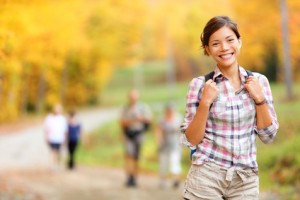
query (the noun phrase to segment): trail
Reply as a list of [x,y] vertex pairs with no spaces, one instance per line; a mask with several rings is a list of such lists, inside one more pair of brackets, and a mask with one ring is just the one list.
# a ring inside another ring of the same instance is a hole
[[[128,188],[124,187],[125,179],[125,172],[121,169],[109,169],[107,168],[79,166],[76,171],[68,171],[63,168],[57,172],[51,172],[48,167],[49,157],[48,149],[45,143],[44,138],[41,119],[40,123],[14,132],[1,133],[0,138],[0,200],[12,200],[16,199],[25,200],[104,200],[128,200],[173,199],[171,200],[181,199],[180,194],[181,189],[174,190],[170,187],[163,190],[158,188],[158,177],[154,176],[140,175],[138,179],[138,188]],[[94,110],[83,111],[78,113],[78,117],[83,127],[83,133],[87,134],[105,123],[118,117],[119,109],[98,109]]]
[[[47,146],[45,144],[43,129],[42,125],[43,121],[39,121],[41,122],[32,127],[28,127],[22,130],[17,131],[12,133],[2,133],[0,136],[0,171],[10,169],[24,169],[39,168],[44,167],[48,165],[49,158],[49,154]],[[98,127],[109,121],[110,121],[118,116],[119,110],[117,109],[96,109],[94,110],[88,110],[80,112],[78,114],[79,121],[81,122],[83,129],[83,133],[86,134]]]

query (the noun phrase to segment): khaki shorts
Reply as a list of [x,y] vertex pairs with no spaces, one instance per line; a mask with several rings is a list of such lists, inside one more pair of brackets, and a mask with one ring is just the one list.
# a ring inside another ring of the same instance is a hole
[[144,133],[142,133],[137,135],[132,138],[129,138],[125,137],[125,147],[126,155],[132,156],[135,160],[138,160],[140,155],[141,146],[143,142],[144,138]]
[[259,179],[257,173],[251,169],[245,170],[235,170],[231,168],[227,170],[220,167],[212,162],[208,162],[200,166],[192,165],[189,171],[185,184],[183,194],[183,198],[189,200],[259,200]]

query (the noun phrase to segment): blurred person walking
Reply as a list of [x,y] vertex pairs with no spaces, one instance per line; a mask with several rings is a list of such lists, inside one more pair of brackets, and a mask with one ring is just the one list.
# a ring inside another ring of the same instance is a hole
[[159,121],[156,132],[156,137],[158,145],[159,156],[160,172],[160,187],[164,188],[167,184],[167,178],[169,171],[171,175],[171,179],[173,179],[173,187],[176,188],[178,187],[180,183],[179,176],[181,172],[181,147],[179,142],[180,132],[180,126],[182,121],[182,117],[177,113],[175,109],[175,104],[169,103],[165,106],[165,110],[163,118]]
[[44,121],[44,127],[45,137],[46,141],[49,146],[51,155],[51,166],[52,170],[57,171],[59,168],[61,160],[61,153],[62,145],[65,143],[67,130],[67,121],[65,117],[62,113],[63,109],[62,105],[58,104],[56,104],[53,109],[53,112],[49,114],[48,115]]
[[124,134],[125,154],[125,165],[127,177],[126,187],[136,187],[137,183],[136,179],[138,174],[138,164],[140,153],[144,138],[144,134],[147,130],[151,122],[151,113],[149,107],[145,104],[139,102],[139,92],[133,89],[129,92],[128,97],[128,104],[124,106],[121,116],[121,126]]
[[75,153],[77,149],[78,145],[80,141],[81,125],[78,121],[76,117],[76,112],[74,111],[70,111],[69,113],[68,126],[67,137],[68,151],[69,155],[68,164],[68,168],[71,170],[75,168]]
[[182,131],[181,142],[192,149],[192,165],[188,173],[183,193],[184,198],[190,200],[202,199],[221,200],[239,200],[244,199],[259,200],[259,185],[256,143],[256,135],[264,143],[269,143],[273,141],[275,137],[279,126],[274,107],[272,93],[268,80],[264,75],[248,71],[239,65],[238,58],[242,45],[242,41],[236,23],[226,16],[217,16],[209,20],[206,25],[201,36],[201,40],[205,55],[210,55],[216,62],[216,66],[213,72],[206,75],[195,78],[190,82],[189,89],[187,93],[186,114],[181,129]]

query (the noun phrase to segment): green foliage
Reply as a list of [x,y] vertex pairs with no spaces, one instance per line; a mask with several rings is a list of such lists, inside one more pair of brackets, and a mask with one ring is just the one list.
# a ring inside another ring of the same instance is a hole
[[[274,99],[275,107],[278,117],[280,127],[274,142],[268,145],[264,144],[258,140],[258,152],[257,156],[260,172],[260,185],[262,189],[278,189],[282,192],[293,192],[295,186],[299,184],[299,175],[300,158],[299,154],[300,148],[300,128],[299,124],[300,118],[300,102],[295,100],[291,102],[286,101],[283,97],[285,88],[283,84],[271,84]],[[295,84],[295,91],[300,91],[300,84]]]
[[113,121],[105,125],[104,127],[97,130],[87,137],[83,138],[78,155],[78,160],[82,163],[90,165],[100,164],[106,166],[116,166],[118,167],[123,166],[123,149],[122,136],[120,133],[119,125],[117,121]]
[[265,57],[265,69],[263,74],[267,76],[269,81],[272,82],[276,82],[278,73],[279,63],[278,50],[276,49],[276,45],[274,45],[274,41],[272,44],[272,41],[270,45],[268,45],[268,52],[266,56]]
[[[299,175],[300,157],[298,153],[296,153],[300,151],[300,136],[298,131],[296,135],[288,137],[279,135],[275,143],[273,144],[266,145],[259,142],[258,153],[258,159],[260,174],[260,184],[261,188],[266,189],[275,189],[280,188],[281,192],[286,191],[291,191],[295,189],[296,186],[299,189],[300,178]],[[284,131],[280,131],[279,134],[286,132]],[[287,121],[281,122],[282,123]]]
[[[141,67],[141,72],[137,72],[138,68],[125,68],[117,69],[113,77],[109,82],[107,86],[100,95],[101,103],[103,105],[110,106],[119,105],[123,105],[126,103],[128,91],[133,88],[138,88],[140,91],[140,99],[145,102],[152,103],[166,102],[172,100],[177,102],[183,105],[185,100],[182,95],[184,93],[184,97],[187,91],[188,83],[186,82],[178,82],[173,88],[168,85],[166,76],[168,72],[166,68],[165,62],[148,62],[144,64],[137,67]],[[138,78],[142,79],[141,84],[138,84],[135,82],[137,73],[140,73]]]

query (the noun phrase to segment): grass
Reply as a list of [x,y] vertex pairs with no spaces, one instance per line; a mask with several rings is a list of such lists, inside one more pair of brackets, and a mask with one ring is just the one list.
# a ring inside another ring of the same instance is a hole
[[135,75],[141,73],[135,68],[122,68],[116,71],[114,76],[110,83],[104,90],[101,94],[100,97],[101,104],[107,106],[124,105],[127,100],[127,94],[130,89],[135,88],[140,89],[140,100],[148,103],[161,102],[165,102],[171,99],[174,100],[184,100],[181,95],[185,95],[188,86],[187,82],[178,83],[173,87],[168,85],[167,80],[167,70],[164,62],[155,62],[147,64],[143,69],[141,81],[135,84]]
[[98,165],[100,164],[106,166],[118,167],[123,166],[123,152],[122,139],[117,121],[114,121],[107,124],[102,128],[98,129],[89,136],[84,138],[77,156],[79,161],[88,165]]
[[[300,166],[300,106],[300,101],[286,101],[284,97],[285,93],[285,88],[283,84],[271,84],[276,109],[280,126],[277,136],[274,143],[266,145],[261,143],[257,137],[258,150],[258,154],[257,158],[259,166],[260,180],[260,187],[262,190],[277,189],[291,191],[290,185],[277,185],[271,178],[278,163],[287,156],[292,156],[295,160],[296,165]],[[85,139],[78,155],[78,159],[82,163],[90,165],[100,165],[116,167],[123,167],[123,150],[122,135],[117,121],[113,121],[95,131],[95,132]],[[164,82],[164,75],[166,71],[162,69],[163,63],[154,63],[152,67],[150,64],[144,72],[145,81],[141,91],[141,100],[150,104],[156,120],[162,115],[161,105],[171,99],[177,103],[179,112],[183,115],[185,107],[185,97],[188,85],[188,82],[178,83],[173,90]],[[104,91],[101,97],[103,104],[112,106],[123,105],[126,101],[126,97],[127,91],[133,86],[128,82],[132,82],[132,70],[128,69],[123,69],[115,73],[116,75],[109,87]],[[142,153],[140,165],[143,172],[157,173],[158,169],[157,147],[155,141],[153,130],[151,130],[147,133]],[[184,147],[182,164],[184,169],[183,178],[190,167],[189,150]],[[300,83],[294,85],[293,91],[300,91]],[[117,85],[117,80],[121,81]]]

